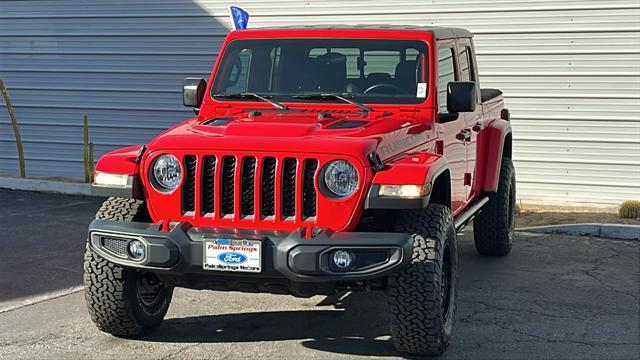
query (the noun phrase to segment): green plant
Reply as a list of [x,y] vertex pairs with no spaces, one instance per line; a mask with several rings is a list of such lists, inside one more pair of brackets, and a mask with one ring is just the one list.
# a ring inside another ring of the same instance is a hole
[[90,184],[93,180],[94,170],[94,144],[91,142],[89,142],[89,134],[88,115],[84,113],[83,122],[83,154],[84,156],[83,161],[85,177],[85,182]]
[[640,218],[640,200],[629,200],[622,203],[619,208],[618,213],[621,218],[630,219],[636,219]]
[[9,96],[8,90],[3,82],[0,78],[0,92],[2,92],[7,108],[8,115],[11,121],[15,137],[18,155],[20,176],[22,178],[26,177],[25,162],[22,140],[18,125]]

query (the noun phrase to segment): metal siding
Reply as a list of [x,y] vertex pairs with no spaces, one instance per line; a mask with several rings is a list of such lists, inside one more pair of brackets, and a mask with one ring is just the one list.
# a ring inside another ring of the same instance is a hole
[[[251,12],[250,26],[325,24],[402,24],[460,26],[474,32],[482,86],[502,88],[513,116],[514,154],[519,182],[519,197],[526,202],[616,204],[625,199],[640,198],[640,15],[638,0],[524,1],[513,0],[488,2],[484,0],[382,1],[256,0],[233,2]],[[76,2],[72,1],[0,1],[0,75],[10,89],[24,137],[28,175],[82,177],[82,113],[89,113],[92,139],[96,145],[96,157],[117,146],[145,142],[170,125],[191,115],[181,107],[180,92],[182,77],[207,74],[229,26],[227,1],[187,1],[153,0]],[[0,173],[17,174],[15,146],[9,122],[4,114],[0,115]]]

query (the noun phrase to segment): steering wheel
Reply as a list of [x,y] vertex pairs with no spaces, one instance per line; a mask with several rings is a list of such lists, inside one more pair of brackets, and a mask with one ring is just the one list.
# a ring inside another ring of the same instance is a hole
[[392,90],[392,94],[409,94],[407,91],[395,85],[387,83],[379,83],[381,84],[376,84],[371,86],[364,91],[365,94],[372,93],[380,93],[380,92],[376,90],[382,89],[387,89]]

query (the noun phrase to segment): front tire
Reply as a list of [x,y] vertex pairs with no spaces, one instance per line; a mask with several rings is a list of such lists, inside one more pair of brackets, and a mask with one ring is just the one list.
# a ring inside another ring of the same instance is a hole
[[516,194],[515,171],[512,160],[508,158],[503,158],[501,165],[501,169],[498,187],[497,191],[489,195],[489,201],[474,220],[474,238],[475,246],[479,254],[486,256],[506,256],[511,251],[515,226],[515,212]]
[[[116,336],[131,337],[146,334],[158,326],[166,315],[172,298],[173,288],[166,286],[152,273],[126,268],[112,263],[101,257],[87,245],[84,260],[84,280],[85,298],[89,313],[93,321],[100,330]],[[109,198],[104,203],[96,215],[96,219],[106,219],[124,221],[144,221],[148,219],[144,202],[132,199],[116,198]]]
[[426,209],[406,212],[398,221],[396,231],[413,234],[413,251],[411,264],[406,268],[388,278],[387,296],[391,317],[391,331],[394,344],[398,351],[415,355],[427,355],[432,356],[442,354],[450,343],[454,324],[458,261],[456,234],[450,209],[441,205],[431,204]]

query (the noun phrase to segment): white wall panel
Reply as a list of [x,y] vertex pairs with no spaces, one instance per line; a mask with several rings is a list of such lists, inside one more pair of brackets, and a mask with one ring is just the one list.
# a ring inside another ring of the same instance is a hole
[[[636,0],[517,0],[495,1],[477,0],[385,1],[377,0],[325,1],[321,0],[233,1],[251,12],[250,26],[325,24],[376,24],[445,25],[465,27],[474,32],[483,86],[503,89],[513,116],[514,154],[519,180],[519,197],[526,202],[561,204],[615,204],[625,199],[640,197],[640,3]],[[229,28],[227,1],[190,0],[0,1],[0,76],[10,88],[24,135],[28,175],[82,177],[82,113],[88,113],[97,156],[118,146],[147,141],[162,129],[190,115],[181,107],[180,90],[182,77],[207,74]],[[17,165],[13,135],[4,112],[0,116],[0,173],[16,173]]]

